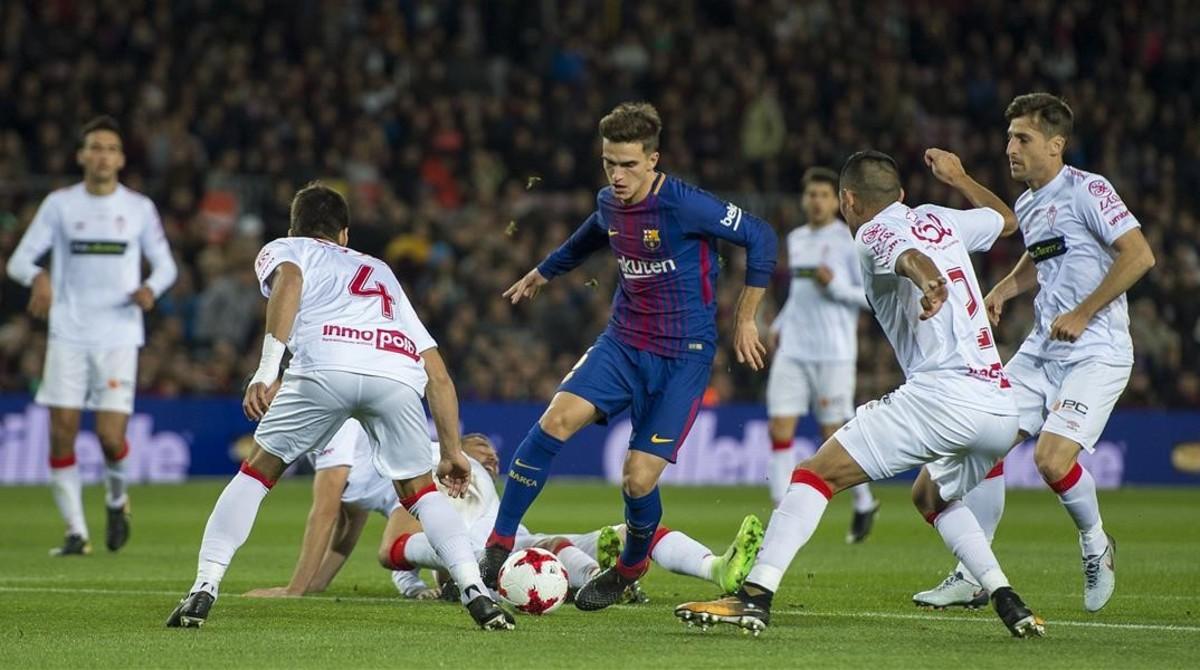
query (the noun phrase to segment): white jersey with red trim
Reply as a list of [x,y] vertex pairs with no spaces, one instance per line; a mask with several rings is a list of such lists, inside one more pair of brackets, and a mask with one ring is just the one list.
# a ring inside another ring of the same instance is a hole
[[1065,165],[1056,177],[1037,191],[1028,190],[1019,197],[1014,207],[1028,252],[1035,263],[1039,288],[1035,301],[1035,325],[1019,351],[1046,359],[1073,361],[1098,356],[1115,365],[1133,364],[1133,347],[1130,334],[1126,295],[1122,294],[1097,313],[1074,343],[1049,339],[1051,325],[1056,318],[1076,307],[1097,288],[1112,266],[1115,256],[1112,246],[1117,238],[1141,226],[1106,178]]
[[[130,297],[143,284],[157,297],[169,289],[176,279],[177,270],[154,203],[147,197],[118,183],[114,192],[103,196],[90,194],[82,182],[50,193],[44,200],[6,266],[9,277],[28,287],[42,268],[35,264],[47,251],[51,252],[49,274],[52,287],[52,302],[49,314],[49,337],[83,350],[100,351],[142,346],[144,342],[143,311]],[[142,256],[151,262],[151,274],[142,280]]]
[[[947,403],[967,406],[1003,415],[1017,414],[996,348],[969,253],[989,249],[1002,231],[1003,217],[992,209],[957,210],[929,204],[913,208],[894,202],[861,227],[855,237],[866,282],[865,291],[877,319],[893,347],[909,386],[927,387],[944,397]],[[921,292],[912,281],[895,273],[896,260],[910,248],[929,256],[947,280],[948,300],[932,318],[922,321]]]
[[280,263],[291,262],[300,268],[303,280],[299,311],[287,345],[293,356],[288,371],[298,374],[322,370],[336,370],[395,379],[424,394],[427,378],[421,353],[437,345],[419,319],[390,267],[380,260],[327,241],[304,237],[290,237],[275,240],[264,246],[254,264],[263,295],[270,296],[269,278]]

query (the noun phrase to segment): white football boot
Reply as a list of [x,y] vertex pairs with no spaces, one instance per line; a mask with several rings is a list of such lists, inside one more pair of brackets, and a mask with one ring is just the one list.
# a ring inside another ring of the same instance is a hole
[[1100,554],[1085,556],[1083,560],[1084,586],[1084,601],[1085,609],[1089,612],[1095,612],[1101,610],[1108,602],[1112,596],[1115,588],[1115,540],[1106,533],[1106,537],[1108,541],[1106,549]]
[[986,606],[989,601],[988,593],[981,586],[966,579],[961,572],[951,572],[940,584],[932,589],[915,594],[912,599],[917,606],[944,609],[950,607],[961,607],[974,609]]

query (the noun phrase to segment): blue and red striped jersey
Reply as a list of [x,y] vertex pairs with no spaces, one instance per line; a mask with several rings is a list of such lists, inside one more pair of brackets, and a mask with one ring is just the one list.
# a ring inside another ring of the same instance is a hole
[[669,357],[693,357],[710,360],[715,356],[716,328],[715,284],[719,271],[716,241],[726,240],[747,249],[746,286],[766,287],[776,261],[777,235],[765,221],[690,184],[659,173],[646,199],[628,206],[615,197],[610,186],[597,194],[597,208],[569,239],[538,265],[538,270],[547,280],[570,271],[607,243],[615,256],[620,271],[607,332],[631,347]]

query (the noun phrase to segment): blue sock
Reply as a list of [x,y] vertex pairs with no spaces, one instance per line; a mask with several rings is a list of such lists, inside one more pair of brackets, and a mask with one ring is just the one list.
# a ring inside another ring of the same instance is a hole
[[616,569],[629,577],[639,577],[645,570],[645,565],[649,555],[651,546],[663,512],[659,490],[657,486],[648,494],[639,498],[634,498],[624,493],[627,532],[625,545]]
[[539,424],[535,424],[517,449],[508,472],[508,480],[505,485],[496,522],[488,544],[499,544],[511,549],[513,539],[523,517],[541,491],[549,477],[550,465],[565,443],[543,432]]

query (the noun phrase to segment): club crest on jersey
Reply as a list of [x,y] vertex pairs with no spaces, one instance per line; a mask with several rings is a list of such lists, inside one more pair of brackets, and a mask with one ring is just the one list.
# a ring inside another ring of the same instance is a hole
[[924,220],[919,219],[912,227],[912,231],[915,237],[921,240],[935,245],[941,242],[946,236],[950,236],[951,232],[940,220],[937,216],[931,213],[927,213]]
[[658,250],[661,246],[660,229],[643,229],[643,244],[646,249],[652,251]]

